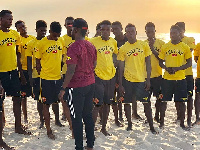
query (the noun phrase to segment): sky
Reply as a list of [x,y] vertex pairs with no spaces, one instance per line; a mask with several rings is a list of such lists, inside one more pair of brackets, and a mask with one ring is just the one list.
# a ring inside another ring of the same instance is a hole
[[60,22],[63,27],[63,32],[66,32],[64,26],[64,21],[66,17],[71,16],[75,18],[84,18],[88,23],[91,34],[95,34],[95,25],[103,20],[118,21],[122,22],[124,28],[128,23],[132,23],[136,25],[137,31],[142,34],[144,33],[144,27],[147,22],[154,22],[156,26],[156,31],[159,33],[168,33],[170,26],[174,24],[178,21],[184,21],[186,24],[186,32],[200,33],[200,0],[72,0],[74,1],[66,0],[11,0],[7,1],[3,0],[0,0],[0,10],[7,9],[12,10],[14,19],[13,24],[18,20],[24,20],[28,28],[29,33],[35,33],[35,22],[38,20],[45,20],[49,25],[52,21],[56,21]]

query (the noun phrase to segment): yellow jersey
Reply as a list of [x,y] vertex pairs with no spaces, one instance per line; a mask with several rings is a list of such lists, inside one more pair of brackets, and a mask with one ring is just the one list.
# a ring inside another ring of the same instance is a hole
[[200,57],[199,58],[200,54],[200,43],[198,43],[195,48],[194,50],[194,54],[193,55],[198,57],[197,66],[197,78],[200,78],[200,59],[199,61]]
[[17,60],[16,49],[16,45],[19,45],[20,47],[21,41],[20,36],[18,32],[10,29],[10,31],[8,32],[2,32],[4,31],[0,30],[0,65],[0,72],[6,72],[11,71],[17,69]]
[[[188,45],[182,42],[179,43],[175,45],[171,43],[171,41],[166,44],[162,46],[161,51],[159,54],[159,58],[163,60],[165,60],[165,66],[168,67],[179,67],[185,64],[186,60],[192,57],[192,55],[190,51],[190,49]],[[180,70],[178,71],[174,74],[170,74],[165,70],[163,78],[169,80],[180,80],[185,79],[185,70]]]
[[19,47],[18,52],[22,53],[21,54],[21,60],[20,60],[22,65],[22,69],[25,70],[27,70],[27,57],[25,55],[27,49],[27,45],[31,40],[35,39],[35,37],[31,35],[27,35],[29,36],[26,38],[21,36],[21,45]]
[[90,41],[95,47],[97,51],[97,64],[95,69],[95,73],[100,79],[104,80],[108,80],[112,79],[115,75],[116,71],[116,69],[113,62],[113,54],[118,54],[117,41],[110,37],[110,39],[106,41],[104,40],[99,36],[100,37],[95,37],[91,39],[90,40]]
[[[158,77],[162,75],[162,69],[159,64],[159,60],[156,58],[154,54],[151,54],[151,78]],[[153,46],[154,46],[154,49],[159,53],[161,49],[161,48],[165,43],[165,42],[159,39],[156,39]],[[145,42],[149,43],[148,40],[145,40]]]
[[[189,49],[194,49],[195,47],[195,39],[192,37],[188,37],[184,36],[186,37],[182,38],[182,42],[184,42],[186,44],[191,48]],[[185,74],[186,76],[189,75],[193,75],[192,66],[190,67],[185,70]]]
[[66,34],[67,35],[65,35],[62,37],[64,41],[66,48],[65,49],[65,53],[63,58],[63,62],[64,64],[62,68],[62,74],[65,74],[67,70],[67,63],[66,65],[67,57],[67,51],[70,45],[76,41],[72,40],[72,37],[71,37]]
[[42,40],[37,40],[36,38],[32,40],[27,44],[27,50],[25,52],[25,56],[27,57],[29,57],[27,56],[32,57],[32,77],[34,78],[38,78],[39,76],[39,75],[36,69],[36,60],[35,56],[37,51],[38,51],[37,44]]
[[152,53],[149,46],[146,42],[140,40],[136,40],[138,41],[132,44],[131,44],[128,42],[127,42],[119,49],[119,53],[116,60],[125,61],[124,75],[125,79],[131,82],[144,82],[147,75],[146,69],[146,65],[145,58],[151,55]]
[[65,48],[64,41],[60,37],[57,41],[53,40],[48,40],[47,37],[44,37],[43,39],[38,42],[37,46],[38,50],[36,53],[36,58],[41,59],[41,66],[42,68],[40,74],[40,78],[47,80],[57,80],[61,79],[61,68],[62,56],[65,52]]

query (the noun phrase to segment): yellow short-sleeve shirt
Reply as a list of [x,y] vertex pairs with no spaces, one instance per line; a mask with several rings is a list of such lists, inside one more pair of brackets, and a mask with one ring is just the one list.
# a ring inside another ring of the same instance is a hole
[[118,51],[117,44],[116,40],[110,37],[110,39],[106,41],[104,40],[99,36],[100,37],[95,37],[91,39],[90,40],[90,41],[95,47],[97,51],[97,64],[95,69],[95,73],[100,79],[104,80],[108,80],[112,79],[115,76],[116,70],[115,66],[114,68],[113,58],[113,54],[118,54]]
[[6,72],[11,71],[17,69],[17,60],[16,49],[16,45],[20,46],[21,44],[21,39],[19,33],[17,31],[9,29],[11,30],[8,32],[2,32],[4,31],[0,30],[0,72]]
[[151,55],[152,53],[149,46],[146,42],[138,40],[135,43],[131,44],[128,42],[127,42],[119,49],[119,53],[116,60],[125,61],[124,75],[125,79],[131,82],[144,82],[147,75],[146,69],[146,65],[145,58]]
[[[186,60],[192,57],[192,55],[190,51],[190,49],[188,45],[182,42],[179,43],[175,45],[171,43],[171,41],[166,44],[162,46],[161,51],[159,54],[159,58],[166,61],[165,62],[166,67],[179,67],[185,64]],[[163,78],[169,80],[180,80],[185,79],[185,70],[180,70],[178,71],[174,74],[170,74],[165,70]]]

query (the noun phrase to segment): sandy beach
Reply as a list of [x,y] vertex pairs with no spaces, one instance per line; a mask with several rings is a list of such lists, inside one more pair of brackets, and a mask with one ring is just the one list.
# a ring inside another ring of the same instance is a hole
[[[169,102],[166,114],[165,122],[165,126],[164,130],[159,129],[159,124],[154,122],[155,129],[160,132],[159,135],[153,135],[149,130],[148,124],[144,124],[144,120],[133,120],[133,131],[126,131],[127,123],[124,115],[124,121],[125,127],[117,127],[114,123],[114,116],[112,110],[110,114],[107,127],[109,132],[112,133],[112,136],[106,138],[100,131],[100,124],[96,124],[99,129],[95,133],[96,138],[94,150],[121,150],[125,149],[144,150],[148,149],[149,150],[194,150],[192,149],[200,150],[200,125],[195,126],[189,131],[183,131],[175,121],[176,117],[176,113],[175,109],[174,102]],[[51,118],[52,116],[51,124],[53,131],[56,136],[56,140],[54,141],[49,139],[46,135],[46,128],[39,129],[39,118],[38,113],[36,107],[36,102],[32,98],[28,98],[28,119],[30,123],[26,124],[33,135],[29,136],[21,135],[14,133],[14,116],[12,110],[12,101],[10,97],[7,97],[4,101],[6,117],[6,125],[3,132],[5,142],[14,147],[18,150],[74,150],[74,139],[72,139],[71,134],[69,127],[68,122],[62,121],[65,127],[61,127],[55,126],[54,121],[54,115],[51,109]],[[145,119],[142,103],[138,102],[138,113]],[[152,104],[153,116],[155,109],[155,98],[151,98]],[[192,120],[194,123],[195,117],[193,109],[193,115]],[[84,140],[84,145],[86,145],[86,140]],[[60,113],[61,115],[62,110],[60,108]]]

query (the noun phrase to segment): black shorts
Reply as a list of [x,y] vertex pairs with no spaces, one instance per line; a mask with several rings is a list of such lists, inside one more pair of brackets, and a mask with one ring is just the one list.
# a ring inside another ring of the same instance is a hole
[[186,75],[187,86],[188,96],[193,96],[194,84],[194,80],[192,75],[188,75],[187,77]]
[[133,82],[127,81],[124,77],[123,80],[123,84],[125,91],[124,99],[123,103],[132,103],[132,100],[134,96],[136,99],[136,101],[145,102],[150,102],[150,91],[146,91],[145,88],[145,82]]
[[195,81],[195,93],[199,93],[200,91],[200,78],[196,78]]
[[22,96],[24,96],[28,97],[32,95],[32,88],[30,84],[28,72],[27,70],[23,70],[23,73],[26,79],[26,84],[24,85],[21,84],[21,88]]
[[34,98],[35,100],[39,100],[40,98],[40,96],[41,92],[40,94],[41,89],[40,91],[41,87],[40,88],[41,84],[40,81],[41,83],[41,81],[39,77],[37,78],[33,78],[33,90]]
[[110,80],[103,80],[98,77],[95,77],[95,91],[94,98],[96,98],[100,101],[95,105],[99,105],[99,106],[103,104],[103,103],[106,104],[110,104],[114,103],[114,92],[115,88],[116,78],[114,77]]
[[161,86],[162,76],[158,76],[160,77],[151,78],[150,81],[151,85],[150,92],[154,94],[152,95],[158,98],[161,92]]
[[187,102],[187,83],[186,79],[180,80],[169,80],[163,79],[162,82],[161,88],[162,90],[160,98],[161,98],[161,101],[171,101],[172,99],[174,93],[174,101],[177,102]]
[[4,89],[6,93],[6,95],[10,96],[19,97],[21,96],[21,86],[19,78],[19,75],[17,70],[11,70],[13,71],[4,72],[0,72],[0,78],[2,85],[2,86]]
[[41,94],[42,98],[42,102],[45,104],[49,104],[48,105],[59,102],[58,95],[60,91],[62,84],[62,79],[58,80],[49,80],[41,79],[42,95]]

